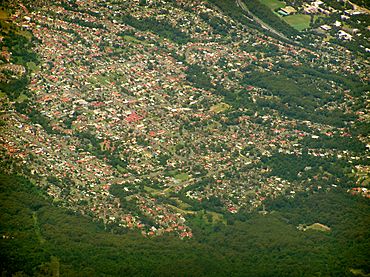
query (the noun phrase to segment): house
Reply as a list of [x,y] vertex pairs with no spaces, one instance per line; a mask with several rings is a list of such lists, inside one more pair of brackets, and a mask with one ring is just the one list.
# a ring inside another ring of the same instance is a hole
[[342,30],[339,30],[338,35],[339,38],[345,40],[347,40],[351,41],[353,37],[352,35]]
[[343,24],[339,21],[336,21],[333,25],[337,27],[339,27]]
[[332,29],[332,27],[328,25],[324,25],[320,26],[321,29],[325,31],[328,31]]

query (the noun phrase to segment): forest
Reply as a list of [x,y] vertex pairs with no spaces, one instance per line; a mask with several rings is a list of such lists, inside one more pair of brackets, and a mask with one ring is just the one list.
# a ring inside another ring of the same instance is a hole
[[[14,30],[10,28],[9,30],[5,31],[9,27],[0,21],[0,36],[4,36],[2,43],[3,47],[6,47],[12,54],[11,58],[11,62],[17,64],[21,65],[27,68],[31,63],[35,65],[38,64],[38,59],[35,53],[29,50],[34,43],[22,35],[17,34]],[[8,82],[0,82],[0,90],[7,95],[10,99],[14,101],[22,94],[29,95],[28,91],[27,86],[29,82],[29,77],[25,74],[17,78],[11,78],[11,71],[8,78]],[[2,63],[5,61],[2,55],[0,59]]]
[[296,67],[286,64],[281,64],[274,67],[271,72],[261,73],[254,72],[245,75],[244,80],[245,84],[260,87],[266,89],[274,95],[279,97],[279,100],[259,100],[258,105],[262,107],[267,107],[275,109],[279,111],[283,114],[290,117],[303,120],[311,120],[315,122],[332,125],[339,127],[344,127],[345,123],[355,119],[355,115],[347,114],[337,108],[331,111],[322,111],[318,112],[318,108],[333,101],[343,101],[343,95],[339,93],[330,95],[322,92],[330,89],[329,83],[332,79],[339,83],[343,82],[344,87],[351,89],[353,94],[361,93],[362,89],[366,89],[365,85],[361,87],[349,78],[345,81],[335,74],[328,72],[321,72],[317,70],[303,66]]
[[184,44],[188,42],[190,38],[187,34],[165,22],[160,22],[154,19],[150,18],[136,19],[135,17],[128,15],[122,17],[121,21],[136,28],[143,31],[151,31],[158,34],[160,36],[171,40],[175,42],[180,44]]
[[[307,154],[307,150],[303,148],[303,154],[300,156],[277,153],[274,153],[270,158],[263,158],[264,164],[269,165],[272,169],[271,175],[279,176],[287,180],[291,181],[309,178],[313,173],[305,173],[305,168],[309,168],[315,172],[322,172],[328,175],[324,181],[320,181],[326,184],[330,184],[330,182],[335,182],[335,180],[341,180],[341,187],[350,186],[354,181],[347,177],[345,170],[346,170],[347,163],[334,157],[328,158],[324,158],[312,156]],[[318,179],[315,183],[321,183]]]
[[[190,240],[179,240],[176,236],[167,235],[163,237],[146,238],[136,232],[118,233],[113,226],[105,229],[102,223],[93,221],[89,218],[57,206],[39,189],[21,176],[1,174],[0,179],[0,269],[3,276],[53,276],[57,273],[63,276],[266,276],[365,276],[370,272],[368,252],[370,245],[369,229],[370,225],[369,217],[370,207],[366,199],[359,196],[352,196],[341,189],[311,193],[300,193],[294,198],[283,198],[267,200],[266,207],[268,214],[264,215],[257,212],[234,215],[230,214],[224,215],[228,222],[212,221],[206,209],[186,218],[194,233],[194,238]],[[329,226],[332,231],[326,232],[314,230],[300,231],[296,228],[300,224],[312,224],[317,222]]]

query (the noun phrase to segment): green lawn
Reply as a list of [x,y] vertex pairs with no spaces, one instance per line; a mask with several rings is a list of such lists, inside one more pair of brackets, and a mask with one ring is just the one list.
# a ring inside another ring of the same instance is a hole
[[223,112],[229,109],[230,107],[230,105],[222,102],[220,103],[215,105],[210,108],[211,112],[218,113]]
[[142,42],[135,38],[135,37],[127,35],[124,35],[124,40],[128,41],[129,42],[141,44]]
[[0,92],[0,99],[3,98],[7,97],[7,94],[1,91]]
[[292,15],[284,17],[283,18],[284,22],[285,21],[294,28],[299,31],[309,28],[310,24],[310,17],[309,15],[297,14],[296,15]]
[[283,2],[278,0],[259,0],[260,2],[268,7],[272,10],[274,10],[285,7],[287,5]]
[[8,19],[9,16],[7,12],[3,10],[0,10],[0,20],[4,20]]
[[152,194],[155,195],[159,194],[161,191],[158,190],[151,187],[145,186],[144,185],[144,190],[147,192]]
[[28,31],[24,30],[18,30],[17,29],[16,34],[23,36],[29,40],[30,42],[32,38],[32,33]]
[[29,98],[25,95],[23,94],[20,94],[20,95],[17,99],[16,101],[19,103],[20,103],[28,99]]
[[167,205],[172,208],[174,210],[181,213],[188,214],[195,214],[195,212],[190,210],[184,210],[178,207],[174,206],[170,204]]
[[40,227],[38,221],[37,213],[33,211],[32,216],[34,223],[34,228],[37,239],[41,245],[42,244],[46,242],[46,241],[42,236],[40,229]]
[[189,208],[193,207],[187,203],[183,202],[183,201],[176,197],[172,197],[169,199],[175,200],[177,204],[176,206],[181,209],[185,210],[189,210]]
[[28,70],[29,70],[33,72],[39,71],[40,68],[33,62],[27,62],[26,65]]
[[175,174],[174,178],[180,181],[184,181],[188,180],[190,176],[186,173],[180,173],[176,175]]
[[[210,211],[207,210],[206,214],[203,215],[203,218],[210,223],[222,222],[222,223],[226,224],[226,220],[224,218],[222,214]],[[210,222],[209,222],[207,217],[208,217],[209,214],[212,221]]]

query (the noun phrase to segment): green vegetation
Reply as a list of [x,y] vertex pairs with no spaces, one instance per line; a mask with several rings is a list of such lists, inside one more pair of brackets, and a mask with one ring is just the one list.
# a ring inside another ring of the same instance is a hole
[[259,2],[260,2],[264,5],[270,8],[270,9],[275,11],[277,9],[285,7],[287,5],[283,2],[278,0],[259,0]]
[[[294,14],[296,15],[291,15],[282,17],[282,19],[292,27],[298,31],[302,31],[310,27],[311,18],[310,15],[302,14]],[[278,0],[259,0],[259,2],[267,7],[272,11],[277,11],[278,9],[283,8],[287,5],[283,2]],[[265,20],[263,17],[260,19]],[[272,16],[270,13],[270,17]]]
[[176,206],[182,210],[186,210],[186,212],[190,212],[189,211],[190,208],[191,210],[192,206],[176,198],[170,198],[176,201]]
[[[261,98],[257,100],[257,104],[262,111],[266,108],[274,109],[287,116],[298,119],[307,120],[339,127],[344,127],[345,123],[356,119],[355,115],[346,113],[338,109],[334,109],[330,111],[324,110],[317,112],[322,106],[332,101],[340,102],[344,97],[340,93],[332,95],[322,93],[323,90],[328,90],[330,87],[329,83],[331,80],[343,85],[347,89],[351,89],[353,95],[358,95],[367,89],[367,86],[355,81],[350,77],[346,78],[323,70],[319,70],[304,66],[299,66],[293,67],[289,64],[285,63],[279,63],[273,67],[271,71],[261,73],[256,71],[245,75],[244,80],[244,84],[264,88],[277,98]],[[234,107],[247,107],[255,108],[248,97],[243,91],[239,92],[221,92],[225,97],[225,102]]]
[[227,111],[230,107],[230,105],[221,102],[221,103],[215,105],[210,108],[211,111],[215,113],[219,113]]
[[[64,20],[68,21],[68,22],[77,24],[83,27],[94,28],[100,29],[104,29],[105,28],[103,24],[97,24],[93,22],[81,20],[81,19],[76,18],[70,19],[72,18],[65,18]],[[64,7],[68,6],[69,5],[65,5]]]
[[225,35],[231,30],[230,25],[221,18],[217,17],[209,17],[209,15],[205,13],[199,14],[201,15],[199,16],[213,28],[215,33],[218,34]]
[[189,179],[189,175],[186,173],[180,173],[178,174],[177,174],[173,177],[176,179],[180,181],[185,181]]
[[308,178],[312,175],[307,168],[311,169],[315,172],[320,172],[326,175],[325,179],[316,181],[316,185],[324,185],[330,183],[330,182],[335,183],[340,179],[343,186],[353,184],[353,180],[349,179],[344,173],[346,166],[346,162],[335,158],[323,158],[305,154],[304,152],[302,156],[291,155],[278,153],[274,153],[270,158],[264,159],[267,165],[269,165],[272,169],[271,175],[278,176],[290,181],[299,180],[303,180]]
[[8,47],[8,51],[12,52],[11,58],[13,63],[20,64],[26,67],[28,62],[33,62],[38,65],[38,59],[36,55],[32,50],[32,41],[28,38],[22,35],[17,34],[16,31],[4,32],[3,30],[0,34],[5,36],[2,42],[2,46]]
[[[29,39],[22,35],[19,35],[16,30],[12,30],[6,31],[2,28],[3,22],[0,21],[0,36],[3,36],[4,38],[0,44],[0,48],[6,49],[12,53],[10,62],[19,65],[23,66],[27,68],[30,66],[29,70],[34,70],[38,61],[36,54],[31,50],[32,43]],[[10,100],[16,100],[22,93],[26,96],[30,95],[27,88],[29,81],[29,77],[25,74],[15,77],[11,76],[14,74],[12,71],[5,72],[3,69],[3,73],[9,81],[7,82],[0,82],[0,90],[8,96]],[[5,61],[3,56],[1,59]]]
[[[4,276],[22,272],[27,275],[55,276],[53,272],[65,276],[252,276],[354,276],[355,272],[370,273],[368,252],[370,241],[368,235],[370,223],[367,219],[370,211],[369,202],[361,197],[354,197],[339,190],[327,193],[299,194],[293,199],[282,198],[268,201],[266,207],[270,213],[264,216],[257,214],[249,214],[227,215],[229,225],[225,225],[216,213],[200,212],[196,214],[188,214],[188,222],[194,231],[194,238],[190,240],[180,240],[176,237],[170,236],[146,238],[134,232],[123,234],[115,233],[113,226],[104,231],[104,226],[85,217],[52,205],[35,187],[23,178],[15,176],[0,175],[0,249],[0,267]],[[295,227],[302,223],[308,225],[318,222],[332,227],[332,232],[301,232]]]
[[308,226],[307,226],[306,230],[313,230],[317,231],[328,232],[330,231],[330,227],[327,226],[319,223],[316,223],[312,224]]
[[297,15],[292,15],[283,17],[283,20],[293,27],[299,31],[305,30],[306,29],[310,27],[311,18],[309,15],[301,14],[295,14]]
[[250,11],[260,19],[269,25],[275,27],[273,28],[277,30],[288,36],[296,35],[297,31],[284,21],[278,16],[267,6],[258,1],[248,0],[244,0],[243,2],[245,3]]
[[211,83],[211,78],[206,74],[207,70],[196,64],[191,64],[193,65],[189,65],[186,74],[187,72],[187,79],[188,81],[193,83],[193,85],[199,88],[208,89],[212,87],[213,87]]
[[209,0],[209,2],[215,5],[220,8],[223,12],[224,13],[234,19],[234,20],[252,28],[261,29],[258,25],[257,27],[254,23],[252,23],[248,17],[246,17],[245,13],[237,4],[236,6],[236,1],[232,0],[225,0],[221,1],[217,0]]
[[342,150],[348,150],[353,151],[356,153],[362,153],[367,150],[366,149],[365,144],[357,139],[357,138],[346,137],[342,137],[337,135],[331,137],[325,136],[320,137],[320,139],[313,139],[310,137],[305,137],[301,143],[309,148],[333,149]]
[[27,86],[29,82],[28,78],[24,76],[19,79],[15,79],[10,81],[9,83],[1,82],[0,85],[0,91],[1,91],[7,95],[9,99],[14,101],[20,97],[22,93],[27,94],[28,94],[27,90]]
[[[244,207],[236,214],[227,212],[222,194],[208,195],[202,199],[186,197],[189,190],[203,191],[216,185],[216,172],[208,167],[198,164],[179,169],[169,166],[175,147],[179,156],[188,145],[181,141],[168,152],[163,151],[155,157],[167,177],[171,176],[178,182],[163,191],[164,182],[154,180],[152,172],[138,182],[110,186],[109,192],[120,200],[122,210],[140,218],[143,224],[156,226],[154,219],[145,215],[134,198],[146,194],[187,217],[186,222],[193,232],[194,238],[181,240],[173,234],[149,238],[115,224],[107,225],[57,205],[69,205],[67,201],[53,201],[25,178],[15,175],[0,174],[0,267],[2,276],[237,276],[363,276],[370,274],[369,201],[364,198],[350,195],[343,190],[355,182],[348,174],[351,169],[346,161],[335,157],[316,157],[307,153],[313,149],[327,149],[346,150],[361,154],[367,148],[354,134],[368,134],[369,125],[361,121],[343,136],[336,134],[318,139],[308,136],[298,141],[302,155],[288,154],[271,151],[271,156],[258,156],[262,166],[272,170],[267,173],[301,185],[300,189],[308,188],[311,192],[297,192],[287,197],[265,200],[266,214],[248,211]],[[229,91],[215,81],[204,65],[187,64],[186,79],[196,87],[210,90],[224,97],[224,102],[215,105],[204,96],[205,110],[214,112],[214,126],[205,126],[211,130],[219,128],[223,132],[230,125],[238,125],[241,115],[272,115],[278,111],[281,116],[347,128],[347,122],[354,121],[357,117],[338,108],[320,109],[327,104],[344,102],[344,89],[357,97],[370,87],[363,85],[353,76],[344,76],[302,65],[298,66],[283,62],[263,64],[264,70],[253,61],[241,70],[239,90]],[[39,70],[36,55],[29,50],[33,40],[15,30],[4,33],[3,46],[13,53],[12,62],[24,65],[28,73],[16,80],[0,84],[1,94],[19,102],[14,105],[23,114],[28,115],[32,123],[38,123],[49,133],[58,134],[51,126],[51,119],[33,107],[27,98],[28,74]],[[74,137],[81,142],[81,149],[117,168],[122,173],[133,172],[127,165],[133,162],[124,155],[126,149],[104,147],[103,138],[90,130],[77,132],[75,127]],[[180,45],[192,41],[189,35],[168,23],[151,18],[137,19],[127,14],[121,21],[143,31],[151,31]],[[284,3],[274,0],[261,0],[262,5],[246,0],[253,13],[287,35],[296,34],[294,30],[270,11]],[[233,0],[218,1],[210,0],[238,21],[251,24]],[[200,14],[201,18],[211,26],[216,34],[226,35],[231,27],[220,17],[210,17],[206,14]],[[103,86],[124,78],[113,72],[90,79],[94,85]],[[293,16],[283,19],[299,31],[307,25],[307,16]],[[255,45],[259,57],[271,57],[279,52],[277,46]],[[258,157],[254,154],[261,149],[245,147],[242,151],[230,151],[233,158],[245,154],[247,162]],[[223,154],[237,144],[223,145],[223,141],[210,141],[209,150]],[[81,111],[76,109],[63,122],[67,128],[72,128]],[[196,130],[194,126],[208,123],[198,118],[192,122],[187,121],[181,130]],[[87,27],[106,28],[101,24],[74,19],[70,21]],[[236,168],[232,171],[225,170],[225,177],[233,180],[241,176]],[[125,32],[121,34],[127,42],[146,44]],[[144,136],[136,135],[137,146],[151,146]],[[58,185],[63,181],[48,175],[46,182]],[[194,152],[206,145],[199,140],[195,140]],[[62,4],[76,10],[76,1],[72,0]],[[250,117],[260,126],[265,124],[262,117]],[[301,225],[310,230],[326,232],[301,232],[296,228]],[[247,188],[246,199],[260,188]],[[337,184],[341,189],[326,191],[329,184]],[[75,199],[79,206],[89,204],[88,200]],[[184,185],[178,195],[174,193],[177,184]],[[240,167],[240,172],[249,170],[252,167]],[[257,92],[252,102],[250,91]],[[6,126],[5,120],[0,120],[0,126]],[[193,176],[197,176],[193,183],[188,180]],[[102,50],[109,44],[100,44]],[[312,178],[316,179],[311,183],[305,183]]]
[[138,44],[142,44],[143,42],[139,40],[132,36],[126,35],[123,36],[123,37],[125,41],[126,41]]
[[182,44],[187,43],[190,39],[189,35],[176,28],[172,26],[166,22],[160,22],[153,18],[144,18],[139,20],[134,17],[130,15],[122,16],[122,22],[123,22],[136,28],[143,31],[151,31],[163,37],[171,40],[177,43]]
[[33,221],[34,219],[34,224],[35,234],[40,244],[41,244],[45,243],[45,239],[42,236],[40,231],[40,227],[39,227],[37,214],[38,213],[34,212],[32,214]]
[[9,15],[8,15],[7,11],[3,10],[0,10],[0,20],[4,20],[8,19]]

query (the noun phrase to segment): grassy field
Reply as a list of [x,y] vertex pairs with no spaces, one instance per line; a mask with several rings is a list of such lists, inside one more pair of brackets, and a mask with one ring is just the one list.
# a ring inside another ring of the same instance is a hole
[[[210,211],[207,211],[206,214],[203,215],[204,219],[210,223],[223,222],[221,223],[226,224],[226,220],[224,218],[222,214]],[[211,220],[211,222],[209,222],[207,217],[210,216]]]
[[9,16],[7,12],[3,10],[0,10],[0,20],[4,20],[8,19]]
[[26,65],[28,70],[33,71],[31,72],[36,72],[40,70],[40,68],[33,62],[27,62]]
[[231,106],[225,103],[220,103],[215,105],[210,108],[211,112],[218,113],[223,112],[229,109],[230,107]]
[[154,195],[157,195],[161,193],[161,191],[157,189],[152,188],[147,186],[144,186],[144,189],[145,191]]
[[[6,32],[7,34],[10,30],[12,26],[13,27],[12,23],[9,23],[9,21],[5,21],[9,19],[9,17],[10,13],[6,10],[0,9],[0,19],[2,27],[2,31]],[[32,34],[28,31],[24,30],[19,29],[21,28],[16,28],[15,30],[13,29],[14,32],[19,35],[23,36],[29,40],[33,39],[32,38]]]
[[284,22],[285,21],[294,28],[299,31],[309,28],[310,22],[310,17],[309,15],[297,14],[296,15],[292,15],[284,17],[283,18]]
[[34,224],[34,228],[36,236],[40,244],[42,244],[46,242],[47,241],[43,238],[41,233],[40,228],[38,221],[37,213],[33,211],[32,216]]
[[195,214],[196,212],[189,210],[184,210],[178,207],[168,204],[168,206],[172,208],[174,210],[181,213],[188,214]]
[[29,40],[29,42],[32,38],[32,33],[28,31],[22,30],[18,30],[17,29],[16,34],[23,36]]
[[135,37],[127,35],[124,35],[124,40],[128,41],[129,42],[141,44],[142,42],[136,39]]
[[327,226],[319,223],[315,223],[311,225],[306,228],[306,230],[311,230],[309,229],[313,230],[325,232],[330,232],[330,228]]
[[185,210],[189,210],[189,208],[193,207],[187,203],[186,203],[175,197],[171,197],[171,199],[176,201],[178,209],[179,208]]
[[185,181],[189,179],[189,175],[186,173],[180,173],[176,175],[173,177],[177,180],[181,181]]
[[268,7],[272,10],[274,10],[285,7],[287,5],[283,2],[278,0],[259,0],[260,2]]
[[20,103],[28,99],[29,98],[25,95],[23,94],[19,94],[21,95],[15,100],[19,103]]

